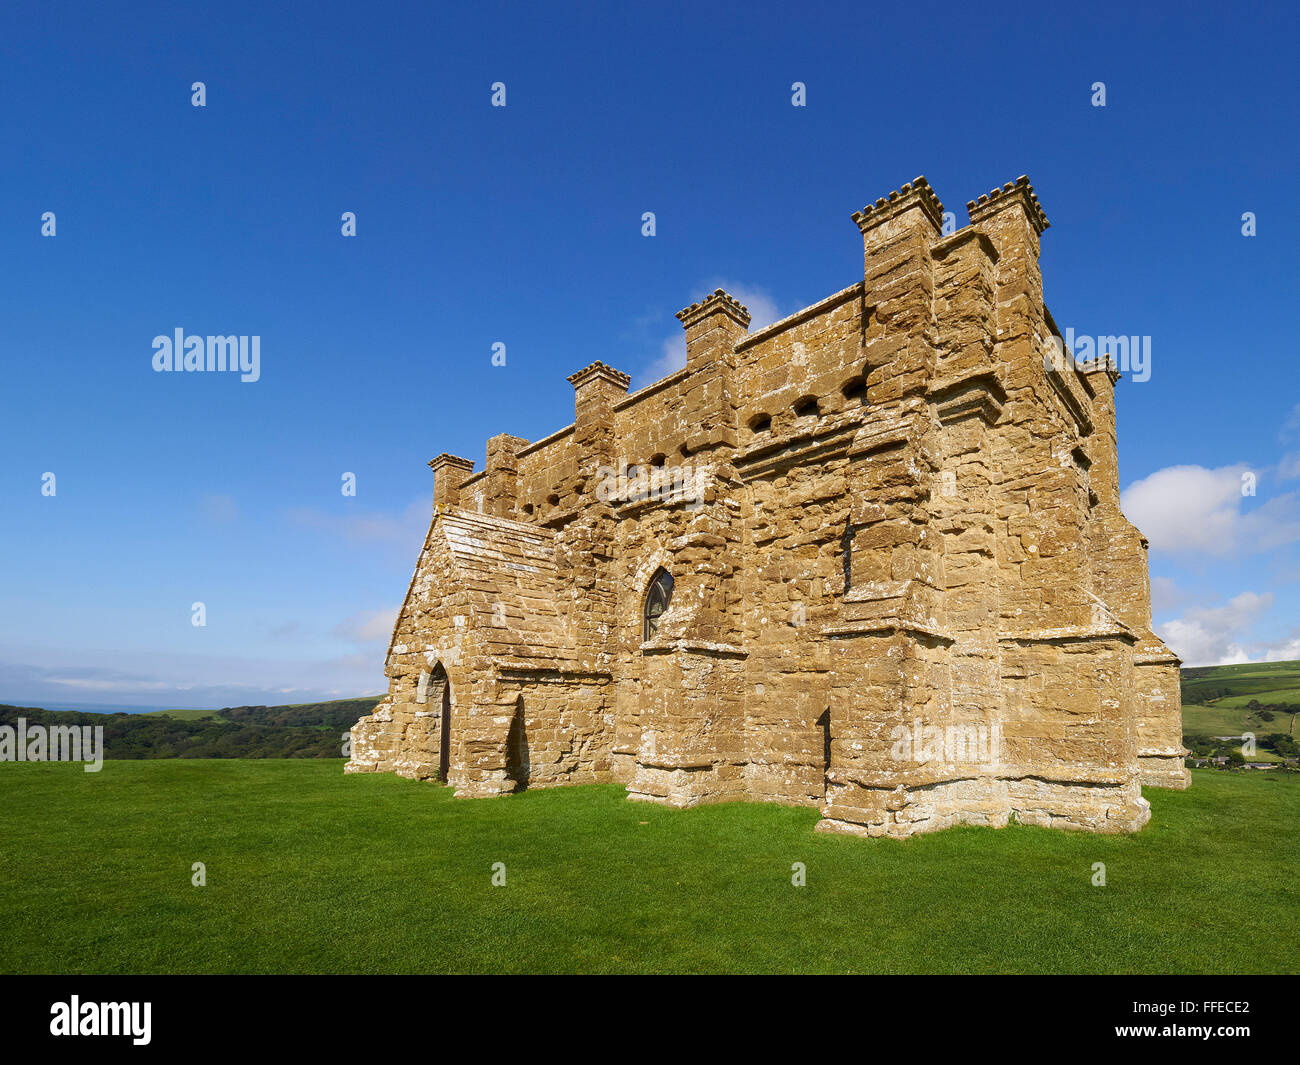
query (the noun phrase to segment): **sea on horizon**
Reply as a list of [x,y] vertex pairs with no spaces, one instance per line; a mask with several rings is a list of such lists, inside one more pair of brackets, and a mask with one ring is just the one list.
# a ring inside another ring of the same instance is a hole
[[166,710],[189,709],[168,705],[143,706],[136,704],[104,704],[84,702],[78,703],[55,703],[36,700],[0,699],[0,702],[11,706],[28,707],[50,711],[64,711],[108,714],[121,713],[136,714],[155,713]]

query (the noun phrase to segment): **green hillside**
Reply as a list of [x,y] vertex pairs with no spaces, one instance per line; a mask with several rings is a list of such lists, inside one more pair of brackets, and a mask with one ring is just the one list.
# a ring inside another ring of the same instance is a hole
[[141,714],[56,711],[0,704],[0,725],[15,726],[21,717],[31,725],[102,726],[105,759],[212,758],[336,758],[341,753],[344,735],[359,718],[371,712],[382,696],[279,706],[245,706],[208,710],[170,710]]
[[1265,744],[1265,737],[1280,735],[1297,740],[1296,717],[1300,709],[1300,661],[1187,668],[1182,670],[1183,730],[1187,747],[1195,746],[1188,740],[1217,736],[1239,736],[1248,732],[1253,733],[1261,744],[1259,755],[1263,761],[1273,755],[1294,756],[1290,744],[1279,741],[1270,746]]

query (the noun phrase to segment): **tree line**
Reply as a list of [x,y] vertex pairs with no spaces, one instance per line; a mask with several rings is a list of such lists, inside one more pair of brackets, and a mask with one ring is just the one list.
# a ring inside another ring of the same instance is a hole
[[345,732],[380,701],[378,697],[291,706],[249,706],[222,708],[211,717],[189,720],[170,717],[166,715],[56,711],[0,704],[0,724],[17,728],[20,717],[29,725],[102,726],[105,759],[199,758],[342,758]]

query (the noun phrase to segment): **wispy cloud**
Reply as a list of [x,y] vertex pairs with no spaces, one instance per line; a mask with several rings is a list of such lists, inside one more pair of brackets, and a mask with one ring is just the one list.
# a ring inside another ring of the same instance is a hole
[[335,636],[360,644],[386,643],[390,639],[399,610],[399,606],[371,611],[363,611],[346,618],[332,629]]
[[166,707],[205,707],[314,701],[379,693],[384,687],[382,654],[371,651],[342,656],[292,660],[170,654],[164,657],[144,652],[97,649],[79,649],[77,666],[56,661],[64,652],[26,649],[21,661],[10,647],[0,654],[0,702],[34,705],[121,704]]
[[329,512],[316,508],[296,508],[288,512],[290,519],[303,526],[317,529],[355,543],[375,543],[396,545],[416,551],[421,543],[431,520],[431,494],[412,501],[400,514],[377,512]]
[[199,500],[199,510],[200,514],[206,522],[217,524],[228,524],[237,520],[240,514],[240,508],[234,497],[228,494],[206,494]]

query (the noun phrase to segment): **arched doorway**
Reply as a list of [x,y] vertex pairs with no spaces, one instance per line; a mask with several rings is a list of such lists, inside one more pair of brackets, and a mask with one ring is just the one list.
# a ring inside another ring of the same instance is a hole
[[443,686],[442,710],[440,716],[440,741],[439,774],[442,781],[447,782],[450,765],[451,704],[450,687],[449,683]]
[[515,783],[517,791],[524,791],[528,786],[531,768],[530,754],[526,726],[523,698],[522,694],[517,700],[507,739],[507,774]]
[[817,718],[815,725],[822,730],[823,750],[823,795],[826,795],[829,773],[831,768],[832,746],[832,741],[830,707],[826,707],[821,716]]
[[449,679],[442,664],[438,663],[429,677],[428,686],[431,693],[438,693],[434,696],[440,701],[440,708],[437,720],[439,761],[438,776],[446,784],[450,767],[452,706]]

